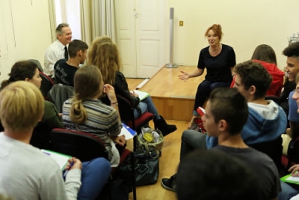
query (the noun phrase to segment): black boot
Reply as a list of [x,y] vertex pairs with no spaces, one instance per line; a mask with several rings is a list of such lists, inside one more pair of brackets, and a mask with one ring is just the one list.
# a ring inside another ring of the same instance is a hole
[[178,128],[174,125],[168,125],[162,116],[160,116],[160,119],[158,119],[154,118],[154,122],[155,128],[156,129],[160,130],[162,132],[163,136],[165,136],[175,131]]

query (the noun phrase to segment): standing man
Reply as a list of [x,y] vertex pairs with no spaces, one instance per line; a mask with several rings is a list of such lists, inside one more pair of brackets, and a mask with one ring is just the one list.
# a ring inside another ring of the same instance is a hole
[[54,75],[54,65],[57,61],[61,59],[65,59],[68,60],[68,54],[67,45],[71,42],[72,38],[72,32],[68,24],[66,23],[62,23],[57,26],[56,30],[56,34],[57,40],[52,43],[48,48],[45,53],[44,62],[44,73],[51,77],[55,76]]

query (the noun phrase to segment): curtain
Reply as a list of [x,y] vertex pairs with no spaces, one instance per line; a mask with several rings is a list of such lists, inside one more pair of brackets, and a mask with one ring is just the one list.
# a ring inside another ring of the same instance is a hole
[[53,0],[48,0],[49,16],[50,25],[51,37],[52,42],[54,42],[56,39],[56,34],[55,32],[57,24],[56,26],[56,24],[55,5],[55,1]]
[[81,16],[81,32],[82,40],[89,44],[91,43],[93,39],[100,36],[105,35],[109,36],[114,42],[116,41],[115,16],[115,11],[114,0],[80,0]]

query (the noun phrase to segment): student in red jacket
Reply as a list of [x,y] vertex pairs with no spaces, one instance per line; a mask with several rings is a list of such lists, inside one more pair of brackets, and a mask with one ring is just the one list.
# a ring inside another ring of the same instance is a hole
[[260,44],[262,45],[257,46],[253,54],[251,59],[255,62],[262,64],[272,77],[272,82],[268,90],[267,91],[266,96],[275,96],[279,97],[282,89],[283,85],[284,72],[280,70],[277,66],[277,63],[276,56],[275,52],[271,46],[264,44]]
[[[257,46],[253,54],[251,59],[252,61],[260,63],[268,72],[272,77],[272,82],[268,90],[267,91],[266,96],[273,96],[280,97],[281,91],[283,86],[284,76],[284,72],[280,70],[277,66],[277,61],[275,52],[271,46],[264,44],[260,44],[262,45]],[[235,78],[235,76],[230,86],[231,88],[234,86]]]

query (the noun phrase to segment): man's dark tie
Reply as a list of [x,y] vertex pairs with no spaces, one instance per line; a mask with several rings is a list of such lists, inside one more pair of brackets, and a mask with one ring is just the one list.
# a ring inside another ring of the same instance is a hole
[[68,51],[66,45],[64,49],[65,49],[65,51],[64,56],[67,61],[68,59]]

